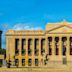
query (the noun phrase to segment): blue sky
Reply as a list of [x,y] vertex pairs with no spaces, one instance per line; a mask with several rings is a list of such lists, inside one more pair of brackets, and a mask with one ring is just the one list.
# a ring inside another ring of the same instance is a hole
[[16,29],[14,30],[18,29],[16,30],[23,29],[36,29],[34,30],[41,29],[45,29],[45,25],[49,22],[59,22],[63,20],[64,19],[65,19],[70,22],[72,22],[72,0],[0,0],[0,28],[3,32],[3,36],[2,47],[5,48],[6,48],[5,45],[6,44],[5,39],[5,34],[7,30],[12,29]]

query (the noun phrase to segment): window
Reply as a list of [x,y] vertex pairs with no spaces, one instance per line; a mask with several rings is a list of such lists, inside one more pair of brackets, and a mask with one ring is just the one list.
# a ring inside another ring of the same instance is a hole
[[66,48],[67,47],[63,46],[63,51],[62,49],[63,53],[63,56],[67,55],[66,54]]
[[15,64],[17,67],[19,63],[18,59],[15,59]]
[[45,39],[42,39],[41,42],[42,45],[45,45]]
[[22,49],[22,55],[25,55],[26,54],[26,50],[24,49]]
[[19,49],[15,50],[15,55],[19,55],[19,50],[17,50]]
[[72,48],[70,48],[70,55],[72,55]]
[[32,64],[32,59],[29,59],[28,62],[28,66],[31,66]]
[[60,49],[56,48],[56,55],[59,55],[59,50]]
[[66,37],[62,37],[62,41],[64,42],[68,39]]
[[35,49],[35,55],[38,56],[39,54],[39,50],[37,49]]
[[15,54],[18,55],[19,53],[19,48],[18,50],[19,43],[19,39],[15,39]]
[[55,37],[55,41],[58,42],[59,41],[59,37]]
[[70,55],[72,55],[72,37],[70,37]]
[[66,37],[62,37],[62,52],[63,56],[66,56],[66,45],[64,43],[66,42],[67,38]]
[[18,49],[19,41],[19,39],[15,39],[15,49]]
[[32,39],[28,39],[28,45],[32,45]]
[[32,53],[31,44],[32,46],[32,39],[29,39],[28,42],[28,55],[31,55]]
[[38,66],[38,59],[35,59],[35,66]]
[[52,48],[51,47],[52,37],[48,37],[48,43],[49,41],[48,45],[49,51],[49,55],[52,55]]
[[44,49],[45,43],[45,39],[42,39],[41,42],[41,54],[42,56],[45,51],[45,47]]
[[34,52],[37,57],[39,55],[39,51],[37,47],[38,47],[39,43],[39,39],[35,39],[35,52]]
[[52,37],[48,37],[48,41],[51,42],[52,42]]
[[28,55],[32,55],[32,49],[28,49]]
[[22,39],[22,52],[21,50],[22,55],[25,55],[26,52],[25,47],[26,43],[26,39]]
[[59,48],[58,47],[59,37],[55,37],[55,54],[58,55],[59,55]]
[[24,45],[26,45],[26,39],[22,39],[22,49],[24,49]]
[[35,45],[38,45],[39,43],[39,39],[35,39]]
[[52,55],[52,48],[49,48],[49,55]]
[[25,59],[22,59],[22,66],[25,66]]

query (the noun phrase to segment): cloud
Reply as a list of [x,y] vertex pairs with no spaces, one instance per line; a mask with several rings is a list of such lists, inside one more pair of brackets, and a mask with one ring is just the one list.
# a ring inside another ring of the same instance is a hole
[[22,23],[17,23],[19,24],[14,25],[13,30],[42,30],[42,28],[40,27],[35,27],[27,25]]
[[14,24],[13,28],[12,26],[9,25],[11,24],[5,23],[3,24],[1,24],[2,30],[3,31],[2,38],[2,48],[6,48],[6,34],[7,30],[11,29],[16,30],[42,30],[42,27],[37,27],[39,26],[35,27],[30,23],[20,23]]

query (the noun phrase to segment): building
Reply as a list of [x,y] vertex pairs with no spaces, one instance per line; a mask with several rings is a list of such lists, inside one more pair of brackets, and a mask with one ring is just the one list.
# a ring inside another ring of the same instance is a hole
[[63,22],[55,23],[49,23],[46,25],[46,29],[44,30],[22,30],[18,31],[14,30],[8,30],[6,34],[6,57],[7,63],[10,58],[11,62],[11,65],[14,65],[20,67],[52,67],[57,66],[55,67],[60,66],[72,66],[72,23],[71,23],[64,21]]

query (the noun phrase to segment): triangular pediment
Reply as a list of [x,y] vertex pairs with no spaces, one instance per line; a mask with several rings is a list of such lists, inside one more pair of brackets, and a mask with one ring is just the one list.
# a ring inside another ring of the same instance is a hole
[[47,31],[46,33],[72,33],[72,26],[66,25],[62,25],[57,27],[56,27]]

